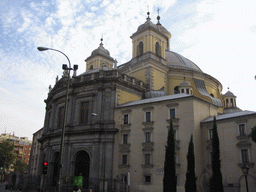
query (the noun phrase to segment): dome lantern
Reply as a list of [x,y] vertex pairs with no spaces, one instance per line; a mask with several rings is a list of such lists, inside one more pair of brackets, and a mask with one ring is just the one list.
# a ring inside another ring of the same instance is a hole
[[185,77],[184,80],[180,85],[179,88],[179,92],[182,93],[191,94],[192,96],[192,87],[189,82],[185,80]]
[[115,63],[115,61],[110,55],[109,51],[103,47],[103,37],[100,39],[101,43],[100,42],[99,47],[93,51],[92,50],[91,56],[86,59],[86,71],[90,70],[95,69],[106,67],[110,69],[112,69]]

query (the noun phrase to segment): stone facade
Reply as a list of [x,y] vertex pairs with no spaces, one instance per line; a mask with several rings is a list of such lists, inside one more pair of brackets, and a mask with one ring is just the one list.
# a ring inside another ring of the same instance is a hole
[[[243,111],[236,106],[236,96],[229,91],[225,94],[221,94],[222,86],[218,80],[211,76],[202,72],[196,64],[175,52],[169,51],[171,34],[160,24],[160,17],[157,24],[153,24],[149,16],[146,22],[139,26],[137,30],[131,37],[133,45],[133,55],[129,62],[116,66],[117,61],[111,57],[109,51],[104,48],[102,39],[99,47],[85,60],[87,68],[85,72],[79,75],[74,74],[71,80],[68,95],[67,116],[65,129],[62,172],[60,179],[60,186],[62,191],[72,191],[74,184],[74,177],[81,175],[83,179],[82,190],[105,191],[115,191],[154,192],[162,191],[163,170],[168,128],[172,117],[175,131],[176,149],[177,188],[179,192],[184,191],[185,177],[187,165],[186,158],[189,141],[192,133],[194,138],[196,171],[198,191],[209,191],[209,179],[211,175],[211,166],[210,159],[211,149],[210,130],[212,126],[213,116],[216,116],[220,140],[223,181],[226,191],[243,191],[245,186],[240,166],[244,164],[250,166],[249,183],[252,191],[256,190],[254,165],[255,157],[255,145],[248,136],[250,130],[256,123],[256,112]],[[63,126],[68,76],[64,75],[49,91],[48,97],[45,101],[46,105],[45,121],[41,136],[38,140],[41,146],[38,166],[38,170],[42,169],[43,160],[49,162],[48,172],[45,176],[38,172],[43,181],[41,185],[48,190],[54,190],[58,182],[58,170],[61,136]],[[244,131],[241,136],[239,131]]]

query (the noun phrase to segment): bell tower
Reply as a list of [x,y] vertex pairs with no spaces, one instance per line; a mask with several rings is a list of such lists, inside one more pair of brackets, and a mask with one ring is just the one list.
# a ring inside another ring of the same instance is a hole
[[150,16],[150,12],[146,12],[148,16],[145,23],[139,26],[137,30],[131,37],[133,45],[132,56],[132,58],[139,57],[145,54],[146,53],[153,53],[159,57],[164,58],[165,58],[165,51],[170,49],[169,48],[169,42],[171,37],[171,33],[166,30],[160,23],[160,16],[157,17],[158,23],[156,24],[152,24]]

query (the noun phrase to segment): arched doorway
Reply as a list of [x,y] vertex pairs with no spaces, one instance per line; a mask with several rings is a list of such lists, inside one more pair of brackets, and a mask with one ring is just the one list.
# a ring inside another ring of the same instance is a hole
[[75,163],[75,169],[74,176],[83,176],[83,188],[84,188],[88,189],[89,185],[89,174],[90,162],[90,158],[87,152],[83,151],[79,151],[76,156]]
[[58,182],[58,176],[59,160],[59,152],[56,152],[53,157],[53,163],[52,176],[51,180],[52,182],[52,186],[55,187],[56,187],[56,186]]

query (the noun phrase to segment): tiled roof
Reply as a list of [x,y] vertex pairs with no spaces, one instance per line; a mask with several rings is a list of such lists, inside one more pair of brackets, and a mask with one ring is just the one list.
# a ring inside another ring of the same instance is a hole
[[[251,115],[256,115],[256,112],[255,111],[251,111],[245,110],[246,111],[241,111],[232,113],[224,114],[216,116],[216,117],[217,122],[218,120],[222,120],[232,118],[244,116]],[[215,117],[209,117],[200,122],[203,123],[209,122],[213,121],[213,118]]]
[[117,108],[119,108],[131,106],[139,105],[143,104],[159,102],[169,100],[173,100],[182,98],[193,97],[193,95],[185,94],[186,93],[183,93],[179,94],[169,95],[165,96],[152,98],[139,100],[130,102],[117,106]]

